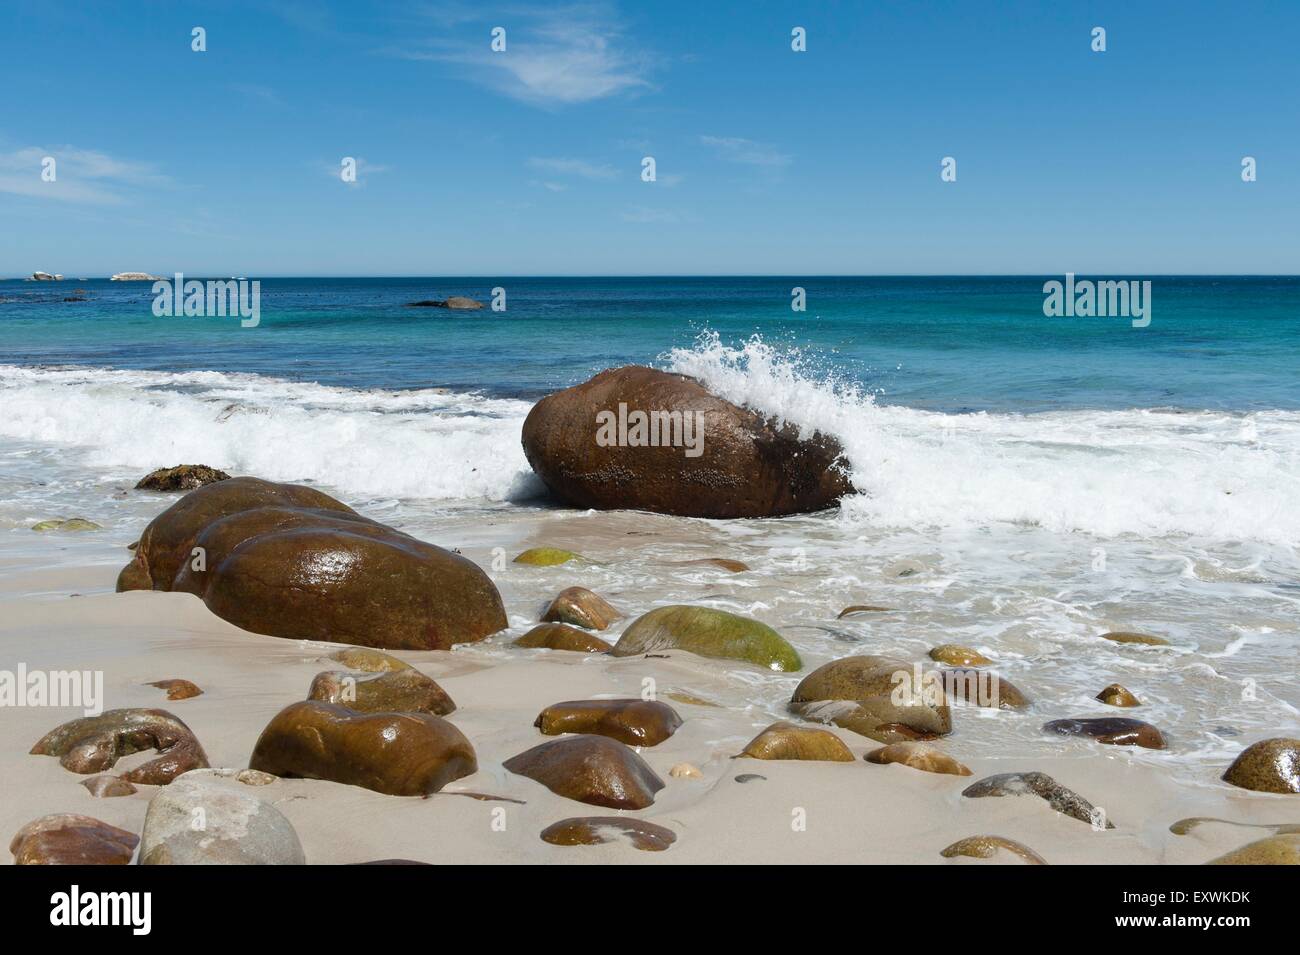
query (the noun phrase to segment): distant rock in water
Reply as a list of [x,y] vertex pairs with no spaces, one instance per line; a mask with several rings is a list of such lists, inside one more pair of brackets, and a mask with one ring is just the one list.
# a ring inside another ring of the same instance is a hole
[[62,281],[64,277],[62,274],[54,274],[38,271],[33,273],[29,281]]
[[841,448],[833,439],[819,434],[803,439],[794,425],[782,425],[712,394],[697,380],[636,365],[606,370],[584,383],[545,397],[534,406],[523,425],[522,445],[530,465],[556,497],[575,507],[605,509],[627,508],[682,516],[712,518],[768,517],[826,509],[853,488],[840,465]]
[[145,272],[124,272],[115,274],[110,277],[110,281],[159,281],[163,280],[159,276],[155,276]]
[[118,591],[150,589],[194,593],[218,616],[253,633],[391,649],[430,650],[479,640],[508,626],[500,594],[484,571],[470,560],[364,517],[342,503],[312,488],[241,477],[219,481],[188,493],[146,526],[132,560],[118,576]]
[[135,485],[135,489],[168,492],[191,490],[216,482],[230,479],[231,475],[223,471],[204,465],[179,465],[172,467],[160,468],[145,476]]
[[479,310],[485,308],[484,303],[467,297],[457,296],[452,296],[444,300],[423,300],[407,303],[407,307],[420,307],[443,308],[455,310]]

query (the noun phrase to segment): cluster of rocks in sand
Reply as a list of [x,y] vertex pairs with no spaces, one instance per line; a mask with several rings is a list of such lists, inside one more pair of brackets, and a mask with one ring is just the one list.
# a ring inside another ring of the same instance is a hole
[[[113,710],[54,728],[31,751],[57,758],[102,798],[156,785],[140,837],[80,815],[47,816],[23,827],[11,847],[18,862],[129,862],[138,846],[141,863],[303,862],[302,846],[288,821],[255,791],[278,777],[327,780],[397,797],[427,795],[478,771],[476,747],[453,721],[457,705],[437,682],[385,650],[440,650],[486,638],[508,627],[502,599],[489,577],[470,560],[374,521],[315,489],[182,466],[148,478],[141,486],[168,489],[197,486],[147,525],[118,581],[118,590],[182,591],[196,595],[218,616],[256,634],[348,644],[299,700],[288,701],[251,744],[246,770],[212,769],[196,734],[172,713],[157,709]],[[539,403],[524,426],[524,443],[534,467],[563,498],[581,506],[631,506],[677,514],[678,505],[709,516],[754,516],[816,509],[844,491],[831,466],[839,451],[821,438],[805,439],[706,393],[687,378],[620,368]],[[931,650],[930,683],[899,697],[900,675],[921,674],[921,664],[891,656],[857,655],[831,661],[804,676],[787,704],[791,718],[770,724],[735,755],[742,759],[857,761],[832,726],[880,744],[864,753],[865,762],[963,778],[972,772],[933,742],[953,733],[952,704],[1023,710],[1031,701],[976,649],[946,644]],[[556,702],[540,711],[533,725],[546,740],[504,761],[505,768],[583,806],[630,812],[648,809],[667,784],[636,751],[671,738],[684,721],[672,705],[655,699],[587,699]],[[701,606],[665,605],[639,615],[612,644],[599,635],[625,615],[600,595],[579,586],[559,593],[516,647],[626,657],[681,651],[785,674],[804,669],[798,651],[775,630],[752,618]],[[682,400],[682,390],[716,425],[720,450],[711,467],[684,484],[680,448],[635,459],[575,443],[593,408],[630,392],[649,403]],[[1247,746],[1222,776],[1235,786],[1264,793],[1300,794],[1300,739],[1273,738]],[[644,850],[665,850],[677,836],[666,827],[623,815],[561,818],[540,834],[549,844],[585,845],[618,840]],[[1114,827],[1087,800],[1040,772],[987,776],[961,790],[967,798],[1028,796],[1085,823]],[[1110,745],[1165,749],[1166,737],[1156,726],[1127,716],[1051,719],[1042,730]],[[1215,862],[1300,862],[1300,835],[1280,830]],[[1001,836],[974,835],[945,848],[941,855],[986,858],[1004,850],[1031,864],[1044,861],[1033,850]],[[572,551],[542,546],[516,556],[522,566],[555,567],[584,560]],[[1133,708],[1141,702],[1123,686],[1110,685],[1096,696],[1103,705]],[[149,749],[158,756],[120,776],[107,775],[120,757]],[[1134,647],[1160,646],[1160,637],[1113,631],[1105,639]],[[209,839],[197,839],[183,822],[197,808],[206,812]],[[170,699],[183,699],[202,690],[180,679],[161,682]],[[668,774],[681,780],[699,777],[699,769],[682,762]],[[886,609],[854,604],[841,617]],[[744,572],[741,562],[715,559],[724,570]],[[726,478],[732,471],[750,476],[742,489]]]

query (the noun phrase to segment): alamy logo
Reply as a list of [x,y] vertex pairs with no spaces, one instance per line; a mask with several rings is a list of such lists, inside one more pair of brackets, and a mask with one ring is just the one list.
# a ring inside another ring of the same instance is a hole
[[920,663],[915,663],[911,671],[899,670],[891,674],[890,681],[894,685],[890,695],[891,702],[896,706],[941,706],[956,703],[997,709],[999,705],[999,682],[996,674],[971,668],[924,671]]
[[103,671],[62,671],[28,670],[25,663],[19,662],[16,671],[0,670],[0,707],[81,707],[86,717],[101,715],[103,711]]
[[153,314],[158,317],[216,317],[241,316],[241,326],[246,328],[255,327],[260,323],[260,281],[243,279],[217,280],[185,280],[182,273],[176,273],[173,280],[160,280],[153,283],[152,291],[154,295]]
[[151,892],[81,892],[78,885],[73,884],[68,892],[56,892],[51,897],[50,924],[54,926],[131,926],[134,935],[148,935],[151,930]]
[[1151,281],[1125,280],[1080,280],[1076,282],[1074,273],[1066,273],[1064,283],[1054,280],[1046,282],[1043,287],[1044,296],[1043,312],[1046,317],[1124,317],[1132,319],[1132,328],[1146,328],[1151,322],[1152,300]]
[[597,425],[596,444],[602,447],[682,447],[687,458],[700,457],[703,452],[704,430],[704,413],[700,411],[629,411],[626,402],[620,402],[617,411],[605,410],[597,412],[595,419]]

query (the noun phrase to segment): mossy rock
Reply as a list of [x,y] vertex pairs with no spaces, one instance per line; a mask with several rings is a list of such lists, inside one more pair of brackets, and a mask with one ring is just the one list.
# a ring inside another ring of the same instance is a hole
[[572,560],[582,560],[581,555],[567,550],[545,547],[527,549],[515,557],[513,562],[534,566],[556,566]]
[[68,519],[52,519],[39,522],[32,526],[31,530],[39,532],[57,531],[73,532],[96,531],[103,529],[101,525],[80,516]]
[[1121,644],[1155,646],[1169,646],[1169,641],[1161,637],[1137,632],[1117,631],[1102,634],[1102,639]]
[[740,660],[778,671],[787,672],[801,670],[802,662],[796,650],[772,628],[758,621],[720,610],[686,605],[673,605],[655,609],[639,617],[624,631],[613,651],[614,656],[631,656],[673,649],[685,650],[705,657]]

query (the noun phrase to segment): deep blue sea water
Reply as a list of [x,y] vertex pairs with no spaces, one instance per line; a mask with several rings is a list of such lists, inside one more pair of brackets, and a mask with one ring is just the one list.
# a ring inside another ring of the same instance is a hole
[[[151,284],[68,279],[58,284],[0,281],[0,362],[7,364],[75,364],[128,369],[243,372],[350,388],[414,389],[435,386],[499,397],[532,398],[623,363],[653,363],[672,348],[688,348],[707,330],[733,347],[756,335],[777,351],[798,350],[805,373],[857,384],[883,402],[948,412],[1155,408],[1237,410],[1300,409],[1300,277],[1152,277],[1151,325],[1136,329],[1127,318],[1045,317],[1043,283],[1052,277],[480,278],[262,278],[261,321],[257,328],[241,328],[237,318],[154,317]],[[486,302],[497,285],[506,289],[506,312],[405,308],[406,302],[465,294]],[[791,311],[791,288],[806,289],[806,312]],[[64,302],[82,288],[86,301]]]

